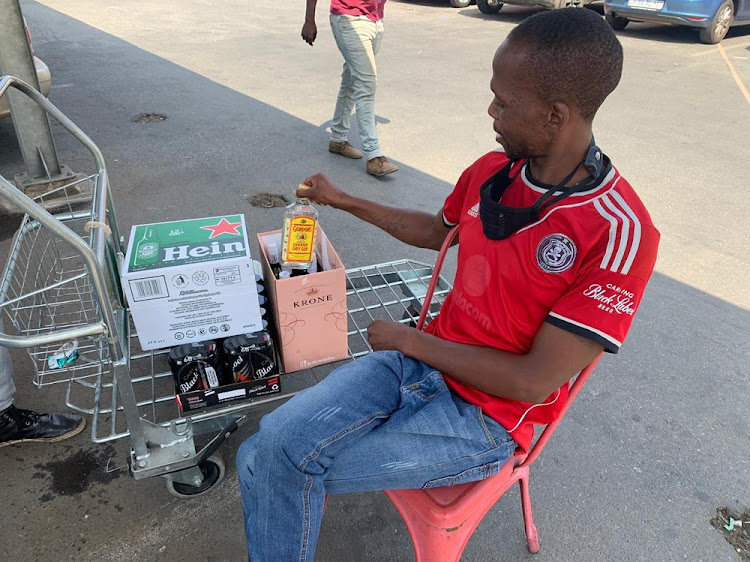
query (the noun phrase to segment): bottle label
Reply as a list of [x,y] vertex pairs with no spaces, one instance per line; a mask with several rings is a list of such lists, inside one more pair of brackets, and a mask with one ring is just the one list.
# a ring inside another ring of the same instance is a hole
[[284,243],[282,257],[282,261],[296,263],[304,263],[312,261],[314,250],[315,233],[317,222],[314,218],[307,216],[297,216],[288,220],[284,230]]
[[156,258],[158,255],[159,245],[155,243],[146,243],[139,246],[137,250],[137,258],[141,259],[145,259]]

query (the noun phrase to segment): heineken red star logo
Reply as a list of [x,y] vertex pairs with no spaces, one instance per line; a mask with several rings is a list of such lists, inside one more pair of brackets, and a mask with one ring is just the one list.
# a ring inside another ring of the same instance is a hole
[[231,223],[224,218],[223,217],[218,224],[210,226],[205,226],[199,227],[202,229],[211,230],[212,232],[208,239],[212,239],[219,236],[223,234],[240,235],[237,229],[243,224],[241,222],[235,223]]

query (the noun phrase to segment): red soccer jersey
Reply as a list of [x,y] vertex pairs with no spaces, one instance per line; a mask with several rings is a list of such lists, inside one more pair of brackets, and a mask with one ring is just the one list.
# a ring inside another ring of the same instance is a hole
[[331,0],[331,6],[330,10],[331,14],[339,15],[365,16],[369,19],[376,22],[384,18],[384,7],[386,0]]
[[[483,156],[463,173],[453,191],[445,201],[443,213],[446,226],[460,225],[457,274],[452,291],[446,300],[437,319],[428,326],[426,331],[446,340],[495,348],[518,354],[527,354],[542,323],[546,322],[601,343],[607,351],[617,353],[625,338],[655,264],[659,234],[641,201],[627,181],[613,168],[600,184],[584,192],[576,193],[543,211],[538,221],[526,226],[504,240],[494,241],[485,237],[479,216],[480,186],[509,161],[503,151],[496,151]],[[533,424],[546,424],[555,419],[567,397],[567,383],[539,405],[487,394],[446,376],[448,386],[467,401],[481,407],[485,413],[503,425],[522,449],[527,450],[533,440]],[[546,189],[532,183],[527,165],[523,166],[500,200],[511,207],[530,207]]]

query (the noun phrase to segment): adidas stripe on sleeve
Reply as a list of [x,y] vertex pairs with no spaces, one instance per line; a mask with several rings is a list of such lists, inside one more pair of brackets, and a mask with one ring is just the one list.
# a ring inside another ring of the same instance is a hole
[[597,243],[593,245],[570,289],[555,304],[546,319],[549,323],[601,343],[607,351],[616,353],[625,339],[654,267],[659,239],[659,234],[649,221],[644,224],[632,207],[621,194],[613,189],[591,202],[605,226]]

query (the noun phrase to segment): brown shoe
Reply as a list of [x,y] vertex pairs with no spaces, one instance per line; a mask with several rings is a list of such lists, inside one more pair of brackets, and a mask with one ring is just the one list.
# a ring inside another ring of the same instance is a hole
[[367,174],[379,177],[398,171],[399,168],[395,165],[389,162],[385,156],[379,156],[367,161],[366,168]]
[[348,158],[354,159],[358,159],[363,157],[363,153],[355,148],[346,141],[340,142],[335,142],[331,141],[329,144],[329,152],[342,155]]

